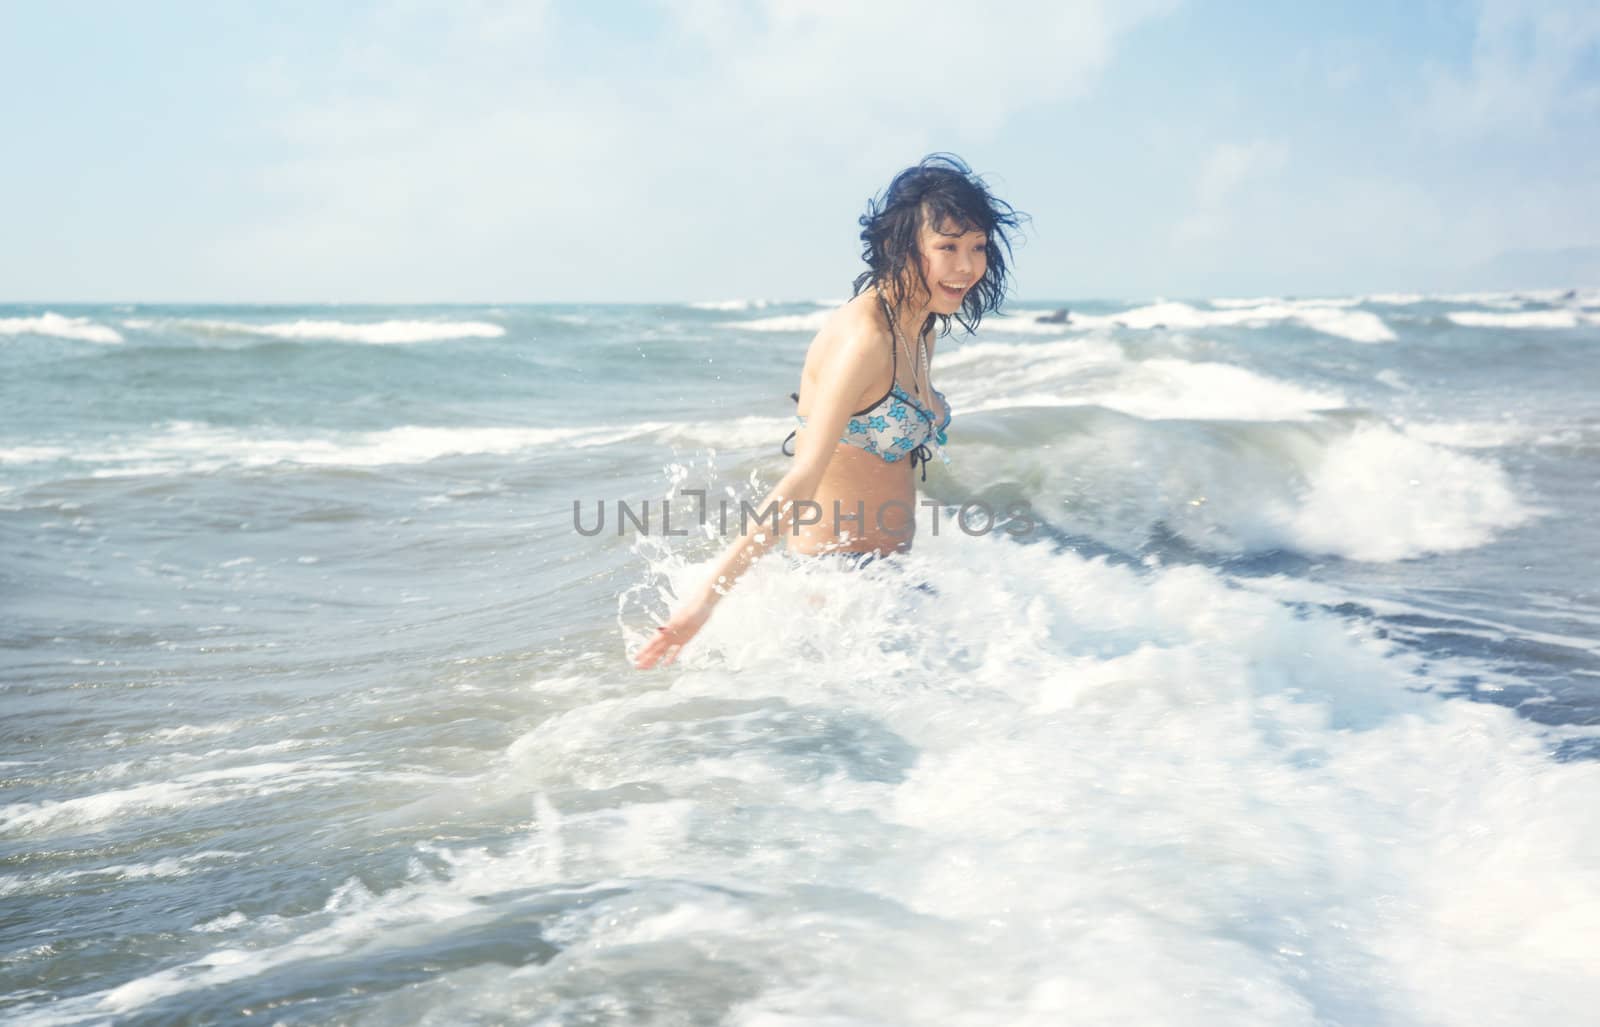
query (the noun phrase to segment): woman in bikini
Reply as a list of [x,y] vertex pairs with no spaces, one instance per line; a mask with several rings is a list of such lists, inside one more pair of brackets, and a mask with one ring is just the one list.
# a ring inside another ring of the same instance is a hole
[[937,153],[895,176],[881,202],[871,202],[860,220],[867,270],[855,279],[852,298],[832,313],[807,350],[796,400],[799,426],[784,443],[795,462],[756,509],[768,515],[750,522],[716,560],[703,585],[685,599],[634,658],[638,669],[670,664],[749,565],[777,542],[769,512],[776,504],[778,536],[787,537],[789,550],[804,555],[838,554],[856,563],[910,549],[916,530],[914,468],[924,477],[933,448],[942,452],[950,406],[928,380],[936,337],[949,334],[952,319],[973,333],[985,313],[997,310],[1005,295],[1009,236],[1024,217],[998,198],[956,157]]

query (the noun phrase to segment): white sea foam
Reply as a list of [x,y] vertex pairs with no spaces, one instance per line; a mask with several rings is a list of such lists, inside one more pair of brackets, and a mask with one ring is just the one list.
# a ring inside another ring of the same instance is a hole
[[1387,368],[1374,375],[1375,380],[1401,392],[1412,392],[1416,390],[1398,372],[1391,368]]
[[692,302],[687,305],[693,309],[728,312],[765,309],[772,306],[781,305],[783,301],[767,299],[733,299],[729,300]]
[[1453,311],[1444,315],[1451,321],[1461,326],[1520,329],[1561,329],[1600,324],[1600,315],[1587,314],[1571,309],[1552,309],[1505,312],[1477,311]]
[[[1072,366],[1058,368],[1064,371],[1100,364],[1126,364],[1123,348],[1115,342],[1105,338],[1076,336],[1056,339],[1019,342],[989,340],[968,342],[948,350],[941,350],[935,364],[935,372],[962,368],[961,377],[975,381],[985,380],[990,374],[1016,369],[1026,371],[1030,378],[1038,368],[1023,368],[1036,362],[1068,360]],[[1061,335],[1059,330],[1051,334]]]
[[80,780],[98,782],[113,781],[136,777],[150,779],[174,776],[180,768],[191,767],[200,763],[243,762],[248,759],[260,759],[268,755],[308,747],[311,743],[307,740],[289,738],[246,747],[230,747],[202,750],[198,747],[177,749],[105,764],[83,776]]
[[646,421],[630,424],[553,428],[403,426],[380,431],[343,433],[333,436],[264,436],[258,432],[187,422],[171,422],[154,434],[106,439],[76,448],[31,446],[0,450],[0,465],[63,461],[88,467],[93,477],[204,473],[231,467],[294,465],[324,467],[373,467],[422,463],[450,456],[508,456],[558,445],[565,449],[583,449],[654,436],[666,443],[722,449],[775,444],[796,424],[791,416],[755,417],[693,422]]
[[1438,302],[1466,305],[1486,306],[1510,310],[1518,309],[1530,302],[1550,304],[1562,302],[1567,298],[1568,289],[1535,289],[1531,290],[1462,292],[1440,294],[1429,298]]
[[114,329],[85,318],[66,317],[51,311],[38,316],[28,317],[0,318],[0,336],[38,335],[107,344],[123,343],[123,337]]
[[752,448],[771,447],[774,451],[787,433],[799,425],[793,415],[795,404],[785,396],[782,404],[792,412],[786,417],[744,417],[713,421],[675,423],[661,428],[661,437],[666,443],[697,447],[706,447],[718,450],[730,450],[746,447]]
[[[181,966],[155,972],[95,994],[59,1003],[26,1023],[74,1023],[137,1010],[166,997],[252,977],[290,962],[333,956],[384,936],[387,928],[411,928],[426,922],[452,924],[459,928],[471,922],[485,923],[494,916],[472,897],[413,886],[399,889],[404,897],[398,910],[389,895],[376,896],[354,877],[335,890],[321,910],[309,917],[325,924],[296,938],[293,943],[260,949],[220,948]],[[204,933],[235,929],[245,922],[239,913],[200,926]],[[269,917],[275,927],[287,922],[285,918]],[[358,938],[359,932],[368,932],[365,942]]]
[[238,928],[249,922],[249,918],[243,913],[238,910],[222,916],[216,917],[193,926],[190,930],[203,933],[222,933]]
[[797,305],[809,305],[833,310],[849,301],[846,297],[827,299],[795,300],[767,299],[738,299],[719,301],[692,302],[689,306],[696,309],[733,312],[765,309],[776,306]]
[[804,314],[782,315],[749,321],[728,322],[724,327],[763,332],[808,332],[813,333],[820,330],[832,314],[831,310],[824,309]]
[[1367,295],[1361,299],[1365,302],[1377,305],[1400,306],[1410,306],[1424,303],[1487,306],[1502,309],[1520,309],[1524,302],[1523,295],[1484,292],[1480,293],[1441,293],[1435,294],[1413,293],[1379,293]]
[[[1254,552],[1281,549],[1367,561],[1392,561],[1480,546],[1539,514],[1498,462],[1476,451],[1528,441],[1533,432],[1517,424],[1398,424],[1325,415],[1339,398],[1263,378],[1243,369],[1170,360],[1085,365],[1061,373],[1024,359],[996,371],[984,359],[981,382],[1017,381],[990,397],[981,385],[950,397],[957,413],[989,412],[997,421],[974,421],[952,448],[952,472],[965,492],[1028,482],[1028,492],[1065,531],[1092,536],[1118,548],[1139,549],[1159,526],[1213,552]],[[1052,429],[1045,408],[1083,406],[1066,429]],[[1049,445],[1017,446],[1011,422],[1022,432],[1048,431]],[[1036,375],[1045,386],[1035,393],[1024,391]]]
[[1483,306],[1509,310],[1521,309],[1529,295],[1506,292],[1484,291],[1486,292],[1465,292],[1440,294],[1430,298],[1438,302],[1466,305]]
[[1466,449],[1490,449],[1532,442],[1539,438],[1540,432],[1536,429],[1511,420],[1493,421],[1408,422],[1402,427],[1407,436],[1430,443]]
[[1331,443],[1308,473],[1308,489],[1286,518],[1288,540],[1301,551],[1336,554],[1357,560],[1386,561],[1476,547],[1489,541],[1499,531],[1521,525],[1535,513],[1518,498],[1509,476],[1495,463],[1428,443],[1381,425],[1363,425]]
[[[1182,302],[1159,302],[1105,315],[1072,313],[1070,323],[1063,325],[1018,318],[996,321],[993,326],[996,331],[1042,334],[1060,334],[1064,332],[1121,328],[1141,329],[1198,329],[1235,326],[1256,327],[1286,322],[1296,322],[1315,331],[1362,343],[1390,342],[1395,339],[1394,333],[1376,313],[1350,309],[1354,301],[1242,301],[1232,301],[1239,305],[1215,309],[1200,309]],[[980,331],[991,326],[986,321]]]
[[239,721],[222,721],[203,724],[188,724],[154,730],[148,737],[150,741],[160,744],[183,744],[197,739],[225,736],[236,732],[243,724]]
[[1236,366],[1217,363],[1200,363],[1174,359],[1152,359],[1139,362],[1107,389],[1086,391],[1069,398],[1056,393],[1031,393],[974,404],[972,410],[1001,409],[1012,406],[1095,405],[1147,419],[1260,420],[1272,421],[1309,420],[1320,411],[1343,407],[1345,399],[1337,393],[1321,392],[1274,380]]
[[0,449],[0,466],[8,464],[26,464],[52,461],[69,456],[72,450],[61,446],[27,445]]
[[1310,303],[1267,304],[1230,311],[1221,319],[1209,318],[1203,311],[1200,320],[1205,324],[1236,323],[1254,326],[1285,320],[1296,321],[1316,331],[1362,343],[1391,342],[1397,337],[1376,313],[1352,310],[1341,304],[1321,305]]
[[[1362,343],[1390,342],[1396,336],[1375,312],[1350,309],[1358,300],[1253,301],[1217,301],[1229,305],[1216,309],[1200,309],[1182,302],[1159,302],[1105,315],[1073,313],[1068,324],[1039,322],[1037,311],[986,320],[980,328],[980,334],[1038,334],[1061,335],[1091,330],[1121,327],[1147,330],[1156,328],[1179,329],[1236,326],[1255,327],[1288,321],[1296,322],[1322,333]],[[727,327],[766,332],[814,332],[820,330],[831,313],[825,309],[808,314],[792,315],[729,323]]]
[[1130,359],[1116,343],[1092,338],[1020,344],[995,342],[972,343],[939,358],[939,367],[955,379],[950,386],[952,408],[964,413],[1028,406],[1100,406],[1147,419],[1310,420],[1323,411],[1344,407],[1346,400],[1337,392],[1307,388],[1265,376],[1235,365],[1168,358]]
[[194,772],[167,779],[67,799],[12,803],[0,808],[0,833],[24,832],[33,835],[69,829],[96,829],[135,814],[159,810],[190,809],[219,804],[243,798],[266,796],[349,780],[359,763],[309,760],[296,762],[276,762]]
[[1428,298],[1423,294],[1417,293],[1397,293],[1380,293],[1370,294],[1362,297],[1362,302],[1382,305],[1403,306],[1414,305],[1426,302]]
[[63,459],[93,466],[95,476],[204,472],[232,466],[257,467],[284,464],[366,467],[421,463],[447,456],[515,454],[557,444],[573,449],[604,445],[676,427],[672,422],[642,422],[632,425],[549,428],[404,426],[373,432],[355,432],[326,437],[286,436],[271,439],[256,431],[223,428],[191,422],[171,422],[161,431],[151,435],[105,439],[83,448],[33,447],[0,451],[0,459],[11,464]]
[[[216,334],[235,334],[291,340],[318,340],[381,344],[401,344],[473,338],[499,338],[506,334],[504,327],[490,322],[460,321],[388,320],[368,323],[333,320],[302,320],[274,323],[256,323],[222,320],[180,319],[170,323],[175,327]],[[154,323],[147,319],[124,322],[125,327],[151,327]]]
[[214,850],[178,857],[163,858],[149,863],[121,864],[85,870],[59,871],[40,874],[23,874],[0,877],[0,897],[18,894],[36,894],[86,882],[99,887],[117,881],[183,877],[193,873],[196,867],[208,863],[232,861],[248,854],[234,851]]
[[[317,911],[261,923],[226,918],[227,941],[100,990],[16,1013],[19,1023],[80,1022],[155,1014],[155,1003],[264,975],[295,960],[361,959],[389,945],[440,953],[447,969],[363,1007],[370,1021],[469,1022],[484,1009],[531,1010],[551,1023],[584,1021],[603,1009],[691,1009],[699,1019],[739,1025],[901,1023],[1053,1025],[1068,1022],[1200,1025],[1394,1023],[1521,1027],[1533,1007],[1552,1023],[1584,1023],[1600,1002],[1600,980],[1586,956],[1600,926],[1600,764],[1549,760],[1540,727],[1503,708],[1415,693],[1472,666],[1409,653],[1373,628],[1235,585],[1201,566],[1139,568],[952,532],[923,535],[904,562],[849,574],[767,560],[753,567],[661,688],[619,671],[551,675],[527,686],[559,699],[552,712],[439,799],[449,809],[528,811],[491,846],[420,844],[432,866],[377,894],[350,878]],[[497,961],[448,968],[454,943],[533,916],[559,955],[508,969]],[[683,591],[705,568],[667,559],[653,568]],[[905,587],[924,578],[937,595]]]
[[956,352],[997,336],[1008,337],[1017,335],[1032,336],[1050,336],[1059,338],[1080,337],[1076,324],[1051,324],[1040,322],[1035,318],[1044,312],[1029,310],[1025,311],[1009,311],[1004,315],[990,315],[983,320],[976,338],[962,335],[959,327],[953,328],[956,335],[955,345],[942,339],[935,344],[941,351]]
[[1345,307],[1364,304],[1391,306],[1412,306],[1426,303],[1483,307],[1516,312],[1531,303],[1552,305],[1569,304],[1586,307],[1600,302],[1600,288],[1562,289],[1546,289],[1432,293],[1410,292],[1373,293],[1351,298],[1288,300],[1271,297],[1248,299],[1213,299],[1212,306],[1232,308],[1279,305],[1302,306]]
[[1288,299],[1281,297],[1259,297],[1257,298],[1217,298],[1209,301],[1212,306],[1221,309],[1232,309],[1274,307],[1319,309],[1324,308],[1346,308],[1356,306],[1363,301],[1359,298],[1344,297],[1340,298]]

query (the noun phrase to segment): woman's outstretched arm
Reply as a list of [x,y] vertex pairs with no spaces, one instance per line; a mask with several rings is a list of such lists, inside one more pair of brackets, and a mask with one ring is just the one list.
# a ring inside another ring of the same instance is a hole
[[[755,560],[776,544],[778,535],[791,530],[798,505],[812,500],[858,398],[892,370],[889,353],[880,340],[864,332],[841,341],[821,371],[805,429],[798,434],[794,464],[763,499],[757,510],[767,516],[756,518],[720,555],[706,579],[681,603],[634,658],[638,669],[673,663],[681,649],[708,620],[716,604]],[[770,504],[778,505],[778,532],[773,534]]]

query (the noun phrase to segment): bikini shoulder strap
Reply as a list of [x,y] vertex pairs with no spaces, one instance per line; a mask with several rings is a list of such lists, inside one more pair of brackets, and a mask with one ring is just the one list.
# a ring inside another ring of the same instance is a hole
[[891,380],[891,391],[897,380],[897,362],[898,346],[896,340],[896,324],[892,311],[884,297],[880,293],[879,297],[880,303],[884,311],[889,330],[889,337],[892,361]]

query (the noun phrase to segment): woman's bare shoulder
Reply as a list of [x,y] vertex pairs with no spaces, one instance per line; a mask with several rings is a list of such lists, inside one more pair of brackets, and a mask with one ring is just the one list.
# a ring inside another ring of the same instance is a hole
[[864,292],[836,308],[828,316],[813,343],[813,348],[822,347],[825,352],[847,354],[876,362],[879,358],[886,366],[890,360],[889,337],[882,318],[871,295]]

